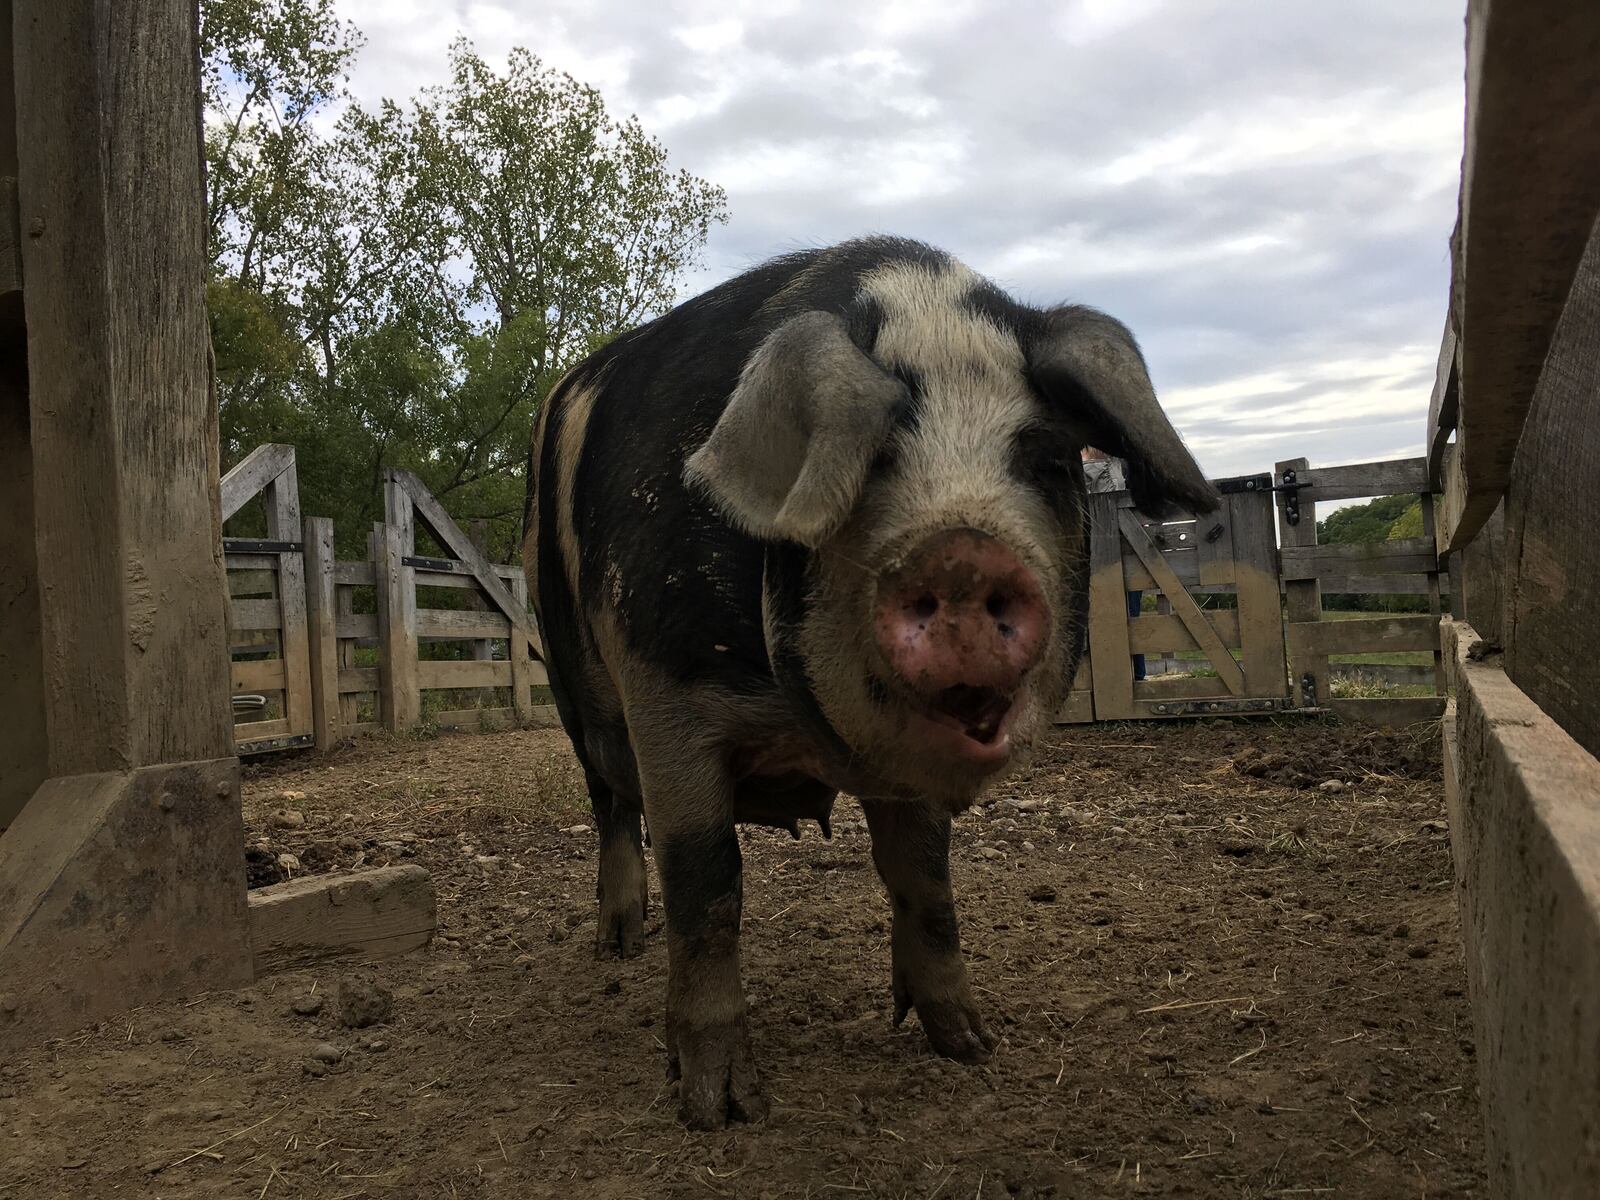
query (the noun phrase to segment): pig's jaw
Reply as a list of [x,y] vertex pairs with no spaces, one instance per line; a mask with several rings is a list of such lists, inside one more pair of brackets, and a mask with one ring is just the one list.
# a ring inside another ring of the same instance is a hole
[[1004,769],[1013,758],[1012,725],[1019,706],[1025,698],[1021,694],[1006,696],[980,694],[987,689],[969,689],[971,693],[943,698],[928,711],[913,714],[907,732],[911,750],[928,752],[936,757],[987,775]]

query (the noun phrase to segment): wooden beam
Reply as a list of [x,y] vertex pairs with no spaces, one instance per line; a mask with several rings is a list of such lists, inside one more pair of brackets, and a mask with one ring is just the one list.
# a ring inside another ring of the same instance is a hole
[[1327,575],[1424,574],[1438,570],[1436,548],[1432,538],[1407,538],[1367,544],[1342,544],[1284,547],[1281,553],[1281,573],[1284,580],[1315,579]]
[[1443,714],[1446,702],[1443,696],[1411,697],[1331,698],[1326,706],[1342,719],[1365,725],[1392,728],[1402,727],[1438,720]]
[[1119,520],[1123,536],[1171,603],[1174,615],[1181,620],[1230,693],[1241,697],[1245,691],[1243,672],[1206,617],[1200,610],[1150,541],[1145,530],[1129,511],[1119,510]]
[[1459,343],[1453,326],[1448,317],[1436,369],[1436,377],[1429,408],[1426,461],[1429,490],[1436,493],[1443,490],[1445,453],[1451,436],[1457,428],[1459,393]]
[[419,687],[423,689],[451,688],[508,687],[512,685],[512,669],[510,661],[438,660],[417,662],[415,672]]
[[1445,622],[1446,655],[1455,694],[1455,712],[1445,723],[1445,786],[1476,1036],[1479,1083],[1486,1128],[1490,1194],[1512,1197],[1600,1195],[1600,1141],[1594,1136],[1600,1099],[1600,1009],[1592,1000],[1600,989],[1600,764],[1504,674],[1495,656],[1471,658],[1478,633],[1462,622]]
[[1330,467],[1317,467],[1300,475],[1302,501],[1316,502],[1428,492],[1427,459],[1419,458],[1384,460]]
[[1561,312],[1600,207],[1600,92],[1594,81],[1595,62],[1600,61],[1600,4],[1547,0],[1473,0],[1469,5],[1466,137],[1462,173],[1459,256],[1462,273],[1458,454],[1461,495],[1447,507],[1446,550],[1454,552],[1469,542],[1493,512],[1507,488],[1520,435]]
[[250,947],[256,979],[277,971],[304,969],[331,961],[380,959],[415,950],[429,943],[437,927],[435,888],[427,872],[416,864],[373,868],[358,872],[306,877],[258,889],[249,896]]
[[1287,626],[1287,637],[1291,654],[1325,657],[1332,654],[1351,654],[1399,651],[1430,651],[1438,646],[1438,617],[1426,616],[1369,617],[1351,620],[1320,620],[1308,622],[1290,621]]
[[221,478],[221,509],[223,522],[231,519],[243,506],[296,464],[295,449],[292,445],[268,443],[258,446]]

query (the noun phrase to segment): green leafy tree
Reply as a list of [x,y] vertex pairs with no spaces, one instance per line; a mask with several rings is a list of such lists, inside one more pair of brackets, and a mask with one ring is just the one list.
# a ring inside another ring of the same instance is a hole
[[[1363,504],[1345,506],[1318,523],[1318,541],[1323,544],[1373,544],[1393,539],[1424,536],[1420,498],[1408,494],[1374,499]],[[1427,604],[1423,597],[1403,594],[1329,594],[1324,597],[1324,606],[1330,609],[1393,612],[1426,612]]]
[[225,463],[266,440],[297,445],[304,510],[334,517],[343,551],[359,549],[371,521],[382,517],[382,469],[398,465],[418,472],[458,519],[488,518],[493,554],[508,557],[519,541],[527,444],[538,405],[561,373],[618,332],[668,307],[726,205],[721,189],[669,165],[665,149],[632,120],[612,119],[598,93],[518,49],[499,73],[461,39],[449,49],[449,82],[414,99],[365,108],[348,98],[344,78],[361,41],[358,31],[335,17],[331,0],[203,0],[202,12],[211,239],[211,306]]

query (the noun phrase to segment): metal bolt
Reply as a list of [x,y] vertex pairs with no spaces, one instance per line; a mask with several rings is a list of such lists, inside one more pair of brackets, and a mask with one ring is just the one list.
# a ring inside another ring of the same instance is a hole
[[42,237],[46,228],[44,218],[37,216],[30,219],[28,230],[29,236],[36,239]]
[[158,807],[164,812],[169,812],[173,811],[177,803],[176,797],[170,791],[162,793],[158,800]]

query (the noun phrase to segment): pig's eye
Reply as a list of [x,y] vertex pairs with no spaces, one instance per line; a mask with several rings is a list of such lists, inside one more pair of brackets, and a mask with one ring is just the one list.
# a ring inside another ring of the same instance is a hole
[[1030,428],[1020,431],[1012,449],[1013,472],[1022,481],[1048,495],[1056,495],[1073,484],[1073,472],[1081,472],[1080,449],[1067,439],[1055,435],[1054,431],[1042,428]]

